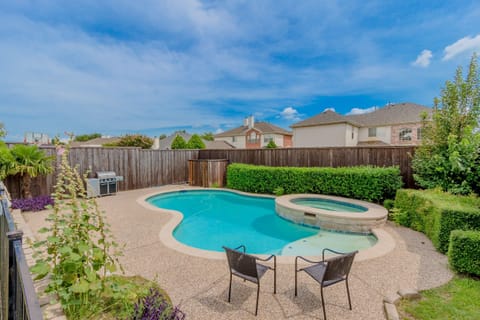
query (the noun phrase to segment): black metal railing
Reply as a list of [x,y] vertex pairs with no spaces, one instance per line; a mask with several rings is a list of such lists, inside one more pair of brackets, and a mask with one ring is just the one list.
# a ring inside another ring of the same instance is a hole
[[24,319],[39,320],[43,319],[42,312],[36,294],[31,276],[22,247],[22,242],[23,232],[20,230],[16,230],[13,219],[9,211],[7,201],[5,198],[5,192],[0,186],[0,302],[0,320],[11,320]]

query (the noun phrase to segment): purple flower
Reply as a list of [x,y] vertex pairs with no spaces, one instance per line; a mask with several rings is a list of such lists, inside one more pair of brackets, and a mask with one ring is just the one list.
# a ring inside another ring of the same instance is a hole
[[13,209],[19,209],[23,212],[24,211],[39,211],[43,210],[49,205],[53,205],[54,203],[53,199],[49,196],[40,196],[30,199],[13,199],[11,203],[12,210]]
[[157,288],[151,288],[149,294],[135,304],[134,311],[133,320],[156,320],[160,319],[171,320],[185,320],[185,314],[176,306],[172,311],[169,304],[164,297]]

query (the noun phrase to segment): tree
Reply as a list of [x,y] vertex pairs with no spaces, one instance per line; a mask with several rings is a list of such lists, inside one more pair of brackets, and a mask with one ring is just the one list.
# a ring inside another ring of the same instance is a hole
[[267,148],[269,149],[273,149],[277,148],[277,147],[276,143],[272,140],[270,140],[266,147]]
[[208,141],[214,141],[214,134],[211,132],[206,132],[201,135],[201,137],[202,139]]
[[187,148],[190,149],[204,149],[206,148],[205,144],[202,140],[198,134],[193,134],[189,140],[187,144]]
[[75,136],[75,137],[74,141],[83,142],[98,138],[101,138],[102,135],[99,133],[93,133],[91,134],[87,134]]
[[461,66],[457,69],[454,81],[446,81],[445,86],[441,92],[440,98],[435,98],[432,121],[427,121],[425,114],[423,121],[422,144],[417,150],[413,160],[414,178],[421,187],[428,188],[434,188],[439,187],[446,191],[461,194],[467,194],[473,191],[478,193],[480,188],[478,181],[480,177],[479,167],[480,157],[480,134],[479,130],[480,104],[480,79],[478,71],[478,63],[476,54],[474,54],[470,62],[468,74],[464,80]]
[[159,140],[165,139],[167,136],[166,134],[163,134],[159,135]]
[[187,147],[187,143],[183,137],[179,135],[176,135],[171,144],[171,149],[186,149]]
[[53,157],[46,156],[44,152],[40,150],[37,146],[33,145],[32,146],[19,144],[14,146],[11,150],[11,154],[13,157],[13,168],[11,171],[12,174],[19,174],[21,178],[21,189],[22,197],[26,199],[32,198],[30,187],[31,183],[31,179],[39,175],[45,175],[53,172],[52,161]]
[[5,137],[7,133],[3,123],[0,122],[0,139],[1,139]]
[[121,137],[120,141],[113,143],[105,144],[105,146],[130,147],[138,147],[144,149],[150,149],[152,146],[154,142],[150,137],[144,135],[138,134],[132,134],[130,135],[126,135],[122,137]]

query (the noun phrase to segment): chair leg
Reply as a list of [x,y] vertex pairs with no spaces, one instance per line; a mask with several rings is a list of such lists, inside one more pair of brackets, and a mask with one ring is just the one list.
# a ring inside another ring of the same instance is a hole
[[274,271],[274,294],[276,294],[276,268]]
[[260,282],[258,282],[257,288],[257,292],[256,305],[255,316],[257,316],[258,310],[259,295],[260,287]]
[[228,302],[230,302],[231,294],[232,278],[232,273],[230,273],[230,278],[229,287],[228,298]]
[[346,284],[347,294],[349,305],[350,310],[352,310],[351,300],[350,296],[348,283],[348,279],[346,279]]
[[295,270],[295,296],[297,296],[297,274],[298,274],[297,270]]
[[323,286],[321,286],[321,297],[322,307],[324,318],[324,320],[328,319],[326,317],[326,313],[324,300],[323,291]]

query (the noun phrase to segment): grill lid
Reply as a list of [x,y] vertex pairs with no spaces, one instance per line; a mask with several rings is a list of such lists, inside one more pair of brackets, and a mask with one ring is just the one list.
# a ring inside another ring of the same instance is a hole
[[116,178],[116,173],[113,171],[101,171],[97,172],[97,178],[102,179],[109,179]]

